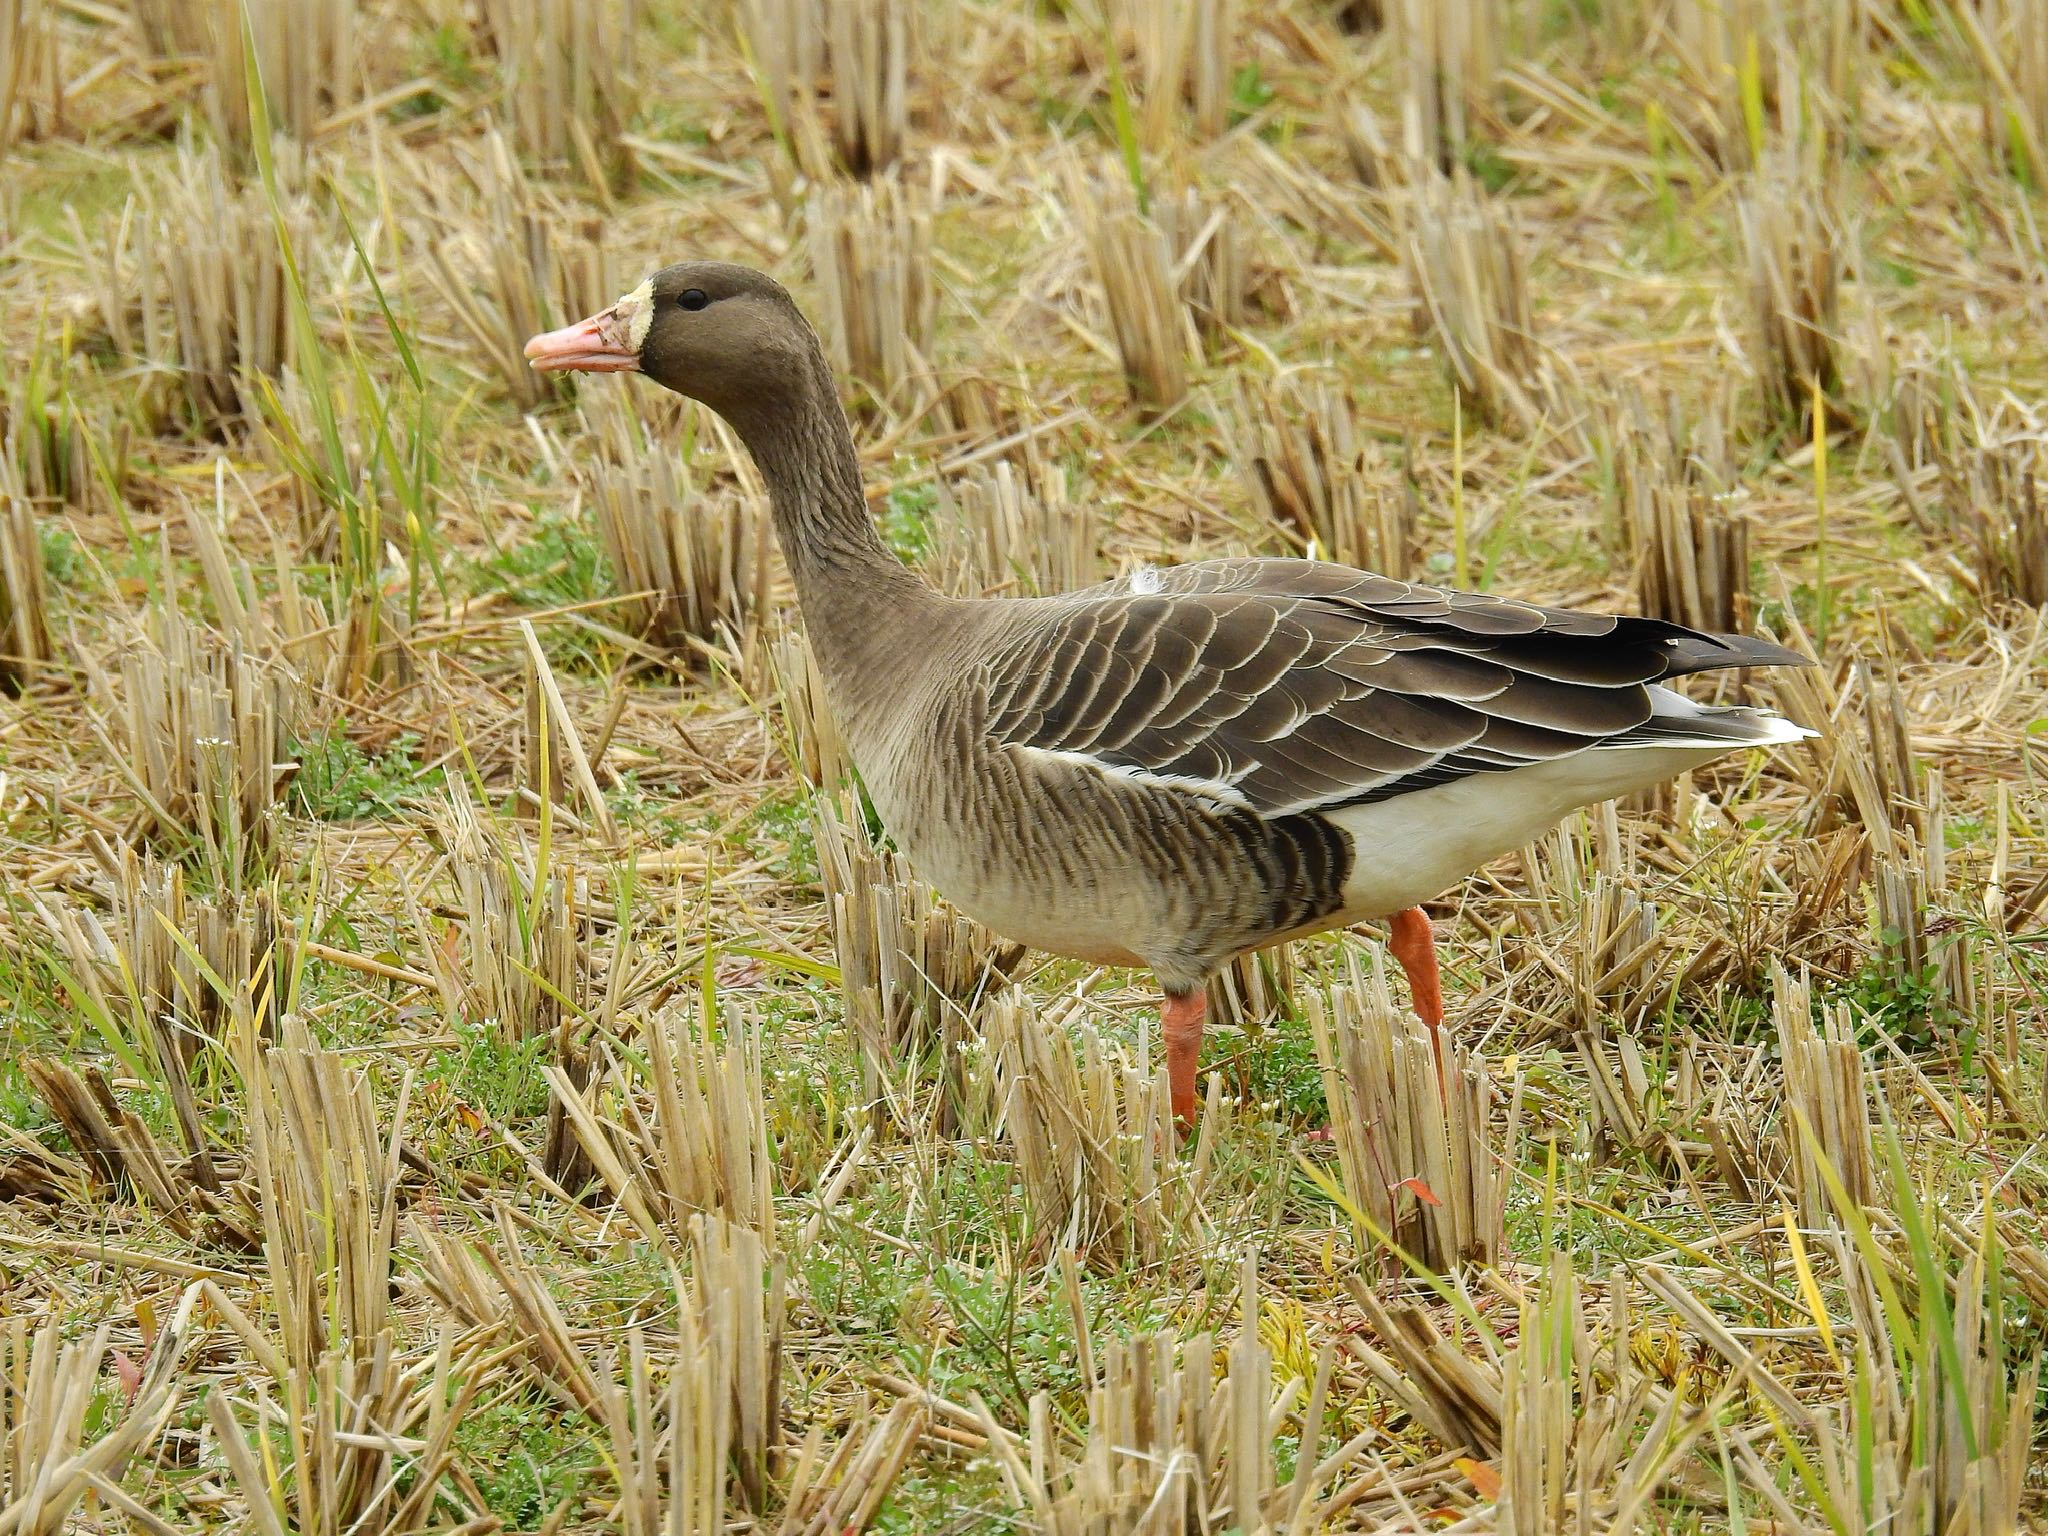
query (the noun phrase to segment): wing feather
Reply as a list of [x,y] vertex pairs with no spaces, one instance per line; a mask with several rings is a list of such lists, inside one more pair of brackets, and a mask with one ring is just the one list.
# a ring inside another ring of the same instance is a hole
[[1276,815],[1381,799],[1480,773],[1501,771],[1641,737],[1657,712],[1652,685],[1677,671],[1789,659],[1761,642],[1701,635],[1660,621],[1549,609],[1488,595],[1443,591],[1318,562],[1232,559],[1149,573],[1141,588],[1118,582],[1053,601],[986,663],[987,731],[998,746],[1095,763],[1103,770]]

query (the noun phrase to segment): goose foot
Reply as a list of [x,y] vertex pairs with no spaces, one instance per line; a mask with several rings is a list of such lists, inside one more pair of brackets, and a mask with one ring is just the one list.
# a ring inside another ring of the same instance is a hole
[[1160,1019],[1168,1071],[1172,1114],[1176,1122],[1184,1127],[1193,1127],[1197,1102],[1196,1079],[1206,1011],[1206,990],[1199,988],[1184,994],[1167,993],[1162,1004]]
[[1444,1016],[1440,975],[1432,926],[1420,907],[1407,908],[1391,917],[1389,949],[1405,973],[1415,1012],[1428,1028],[1441,1092],[1446,1085],[1441,1033]]

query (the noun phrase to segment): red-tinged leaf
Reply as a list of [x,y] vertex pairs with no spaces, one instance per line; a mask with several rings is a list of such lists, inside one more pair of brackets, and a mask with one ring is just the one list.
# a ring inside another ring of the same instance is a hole
[[143,1384],[143,1374],[122,1349],[115,1348],[110,1351],[112,1363],[121,1384],[125,1401],[132,1405]]
[[1406,1190],[1422,1202],[1433,1207],[1440,1207],[1443,1202],[1426,1183],[1418,1177],[1411,1177],[1397,1182],[1392,1188],[1399,1190]]
[[717,964],[714,975],[717,987],[723,991],[745,990],[758,986],[767,974],[768,968],[765,962],[754,956],[727,956]]
[[1502,1482],[1499,1472],[1490,1464],[1470,1457],[1456,1457],[1453,1463],[1467,1478],[1480,1497],[1496,1502],[1500,1497]]

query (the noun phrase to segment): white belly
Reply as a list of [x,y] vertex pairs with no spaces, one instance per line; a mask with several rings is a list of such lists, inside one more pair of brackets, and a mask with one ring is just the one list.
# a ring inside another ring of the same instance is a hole
[[1385,916],[1441,895],[1491,860],[1525,845],[1577,808],[1647,787],[1725,754],[1729,746],[1696,748],[1647,748],[1598,750],[1506,772],[1477,774],[1448,784],[1334,812],[1329,817],[1352,837],[1354,865],[1344,888],[1345,920]]
[[[1115,869],[1101,870],[1102,881],[1051,890],[1002,878],[1002,870],[984,862],[950,860],[941,846],[909,850],[919,873],[961,911],[1002,936],[1040,951],[1077,958],[1096,964],[1143,965],[1152,936],[1142,923],[1135,923],[1130,901],[1120,911],[1105,890],[1119,883]],[[1143,873],[1133,868],[1125,878],[1130,890],[1142,890]]]

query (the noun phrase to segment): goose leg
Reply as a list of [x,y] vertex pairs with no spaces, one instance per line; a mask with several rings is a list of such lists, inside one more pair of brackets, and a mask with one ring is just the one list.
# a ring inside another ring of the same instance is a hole
[[1421,907],[1410,907],[1392,915],[1389,948],[1406,975],[1415,1012],[1428,1028],[1441,1086],[1444,1075],[1441,1030],[1444,1016],[1440,976],[1433,930]]
[[1172,1113],[1181,1126],[1193,1126],[1197,1101],[1196,1080],[1206,1009],[1206,990],[1197,989],[1183,994],[1166,993],[1161,1010],[1161,1030],[1167,1062]]

